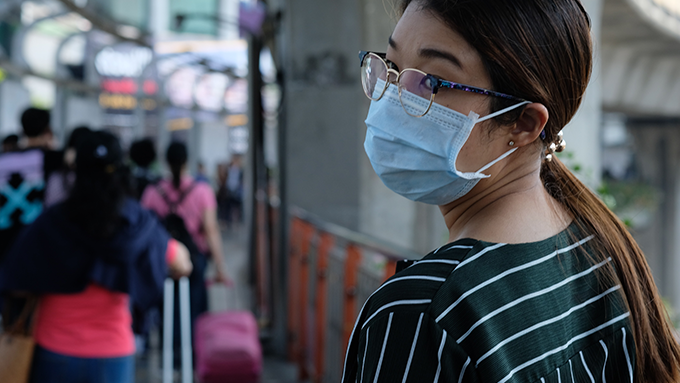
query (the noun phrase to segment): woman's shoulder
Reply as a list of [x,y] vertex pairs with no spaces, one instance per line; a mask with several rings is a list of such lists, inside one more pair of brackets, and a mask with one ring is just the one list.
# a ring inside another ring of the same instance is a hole
[[379,317],[381,312],[417,311],[425,312],[437,295],[440,289],[450,277],[453,271],[474,247],[478,241],[465,239],[443,246],[431,252],[420,260],[404,261],[399,263],[400,268],[397,273],[382,284],[369,298],[362,312],[365,322],[370,321],[374,318]]
[[367,318],[387,307],[391,307],[390,311],[397,310],[418,310],[427,311],[435,318],[443,318],[461,310],[468,312],[470,297],[490,296],[519,284],[533,283],[534,277],[553,280],[559,280],[586,266],[579,257],[572,256],[583,252],[576,251],[594,237],[580,235],[571,229],[552,237],[538,242],[518,244],[492,243],[473,239],[462,239],[448,244],[431,252],[420,260],[401,263],[401,269],[370,296],[364,311],[368,313]]

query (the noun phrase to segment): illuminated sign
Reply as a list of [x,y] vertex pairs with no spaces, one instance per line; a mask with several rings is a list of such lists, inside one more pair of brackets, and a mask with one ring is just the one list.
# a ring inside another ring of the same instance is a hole
[[224,104],[223,99],[229,80],[227,75],[213,72],[205,74],[201,77],[195,88],[195,99],[198,106],[204,110],[216,112],[221,110]]
[[122,48],[106,47],[97,54],[95,58],[95,67],[97,71],[101,76],[110,77],[140,77],[146,68],[151,62],[153,58],[153,52],[150,48],[134,46],[126,49]]

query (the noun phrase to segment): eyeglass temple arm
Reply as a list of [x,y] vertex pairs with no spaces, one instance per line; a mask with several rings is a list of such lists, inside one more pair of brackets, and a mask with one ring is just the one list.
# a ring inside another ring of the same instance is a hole
[[527,100],[516,97],[502,93],[486,89],[470,86],[448,81],[437,79],[438,86],[435,88],[444,87],[454,89],[462,90],[463,91],[481,94],[497,97],[514,100],[522,102]]

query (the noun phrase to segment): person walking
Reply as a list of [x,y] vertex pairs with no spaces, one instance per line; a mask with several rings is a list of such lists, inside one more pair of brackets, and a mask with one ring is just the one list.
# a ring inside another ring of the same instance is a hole
[[156,185],[148,186],[142,195],[141,204],[157,214],[162,220],[166,220],[170,216],[180,219],[183,227],[190,236],[188,246],[190,250],[199,254],[192,254],[194,269],[190,277],[191,305],[191,311],[192,323],[199,314],[207,311],[207,292],[205,280],[205,275],[208,259],[212,259],[215,265],[216,281],[227,284],[231,284],[226,269],[222,249],[222,241],[217,220],[217,205],[215,195],[210,185],[203,182],[198,182],[189,175],[187,163],[188,159],[188,152],[184,143],[174,142],[167,147],[166,159],[172,174],[171,178],[162,180]]
[[0,153],[0,260],[24,227],[34,221],[43,211],[47,181],[52,173],[60,169],[63,162],[63,152],[52,150],[53,136],[50,123],[51,119],[50,111],[34,108],[28,108],[22,113],[21,122],[26,144],[25,149]]
[[22,232],[0,267],[0,293],[19,292],[37,294],[39,298],[34,335],[36,347],[31,374],[31,383],[73,382],[92,383],[128,383],[134,381],[134,337],[132,329],[131,307],[143,311],[159,304],[162,299],[163,281],[168,273],[176,277],[188,275],[192,267],[187,249],[169,236],[155,216],[126,195],[122,151],[117,139],[109,133],[96,132],[88,134],[78,149],[76,160],[76,180],[70,196],[65,201],[50,208]]
[[579,0],[404,0],[400,19],[388,40],[387,53],[365,52],[360,53],[362,86],[371,103],[366,122],[368,128],[364,146],[372,167],[387,187],[406,198],[440,207],[449,232],[449,243],[413,263],[404,265],[369,298],[358,317],[347,352],[342,382],[523,382],[546,383],[573,382],[680,382],[680,348],[644,256],[623,223],[554,155],[566,147],[561,132],[579,108],[590,78],[593,61],[589,17]]

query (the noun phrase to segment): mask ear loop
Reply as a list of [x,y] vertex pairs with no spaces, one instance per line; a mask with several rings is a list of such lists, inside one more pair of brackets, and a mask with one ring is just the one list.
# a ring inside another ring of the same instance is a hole
[[508,112],[517,108],[524,105],[533,103],[530,101],[526,101],[519,103],[506,108],[478,119],[477,122],[482,122],[493,118]]
[[[499,115],[506,113],[519,107],[531,103],[530,101],[524,101],[486,116],[477,120],[477,123],[485,121],[493,118]],[[483,167],[475,173],[483,175],[485,176],[485,178],[490,176],[482,173],[482,172],[488,169],[500,161],[506,158],[520,148],[516,147],[506,152],[493,161]]]

